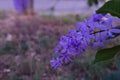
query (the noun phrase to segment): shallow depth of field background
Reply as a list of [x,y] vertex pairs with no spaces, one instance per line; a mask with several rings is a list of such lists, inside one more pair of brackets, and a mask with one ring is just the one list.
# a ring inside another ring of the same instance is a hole
[[[55,70],[50,66],[50,59],[51,59],[54,52],[55,47],[59,41],[60,36],[66,34],[68,30],[73,29],[75,29],[76,23],[76,22],[81,21],[83,21],[85,17],[86,18],[96,12],[94,11],[99,8],[105,2],[101,2],[97,5],[89,6],[88,7],[87,0],[33,0],[35,1],[34,6],[35,14],[33,15],[18,15],[14,7],[13,0],[0,0],[0,80],[101,80],[108,74],[112,72],[115,72],[119,70],[120,64],[116,64],[116,61],[114,60],[107,61],[93,65],[90,63],[93,61],[95,54],[95,50],[88,49],[86,53],[82,55],[72,63],[70,64],[65,65]],[[110,44],[106,44],[106,47],[112,46],[120,42],[120,38],[118,38],[114,40]]]

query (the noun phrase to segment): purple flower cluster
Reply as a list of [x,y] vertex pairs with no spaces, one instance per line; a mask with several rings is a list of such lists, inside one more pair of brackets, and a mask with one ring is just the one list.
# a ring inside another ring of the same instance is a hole
[[14,3],[15,7],[18,12],[19,13],[23,13],[26,8],[27,10],[29,3],[30,0],[14,0]]
[[85,18],[84,22],[78,22],[76,25],[76,29],[74,30],[70,30],[67,35],[63,36],[61,36],[60,41],[56,48],[55,53],[55,57],[50,61],[52,66],[52,67],[56,68],[62,66],[60,65],[65,64],[73,61],[71,60],[75,58],[76,58],[76,57],[85,52],[85,51],[90,45],[93,48],[102,47],[104,46],[104,42],[108,42],[111,37],[112,39],[115,35],[113,34],[117,33],[116,34],[120,33],[120,30],[116,28],[115,29],[115,25],[114,22],[116,21],[120,21],[120,19],[116,18],[106,14],[95,14],[87,20]]

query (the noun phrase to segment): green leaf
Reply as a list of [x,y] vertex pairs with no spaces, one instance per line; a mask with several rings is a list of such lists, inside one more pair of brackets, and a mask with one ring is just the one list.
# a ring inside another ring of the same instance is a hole
[[95,12],[99,13],[109,13],[114,16],[116,16],[120,18],[120,0],[111,0],[107,2],[106,2],[104,5]]
[[103,61],[111,59],[120,51],[120,45],[116,46],[111,48],[103,49],[97,52],[95,58],[94,63]]

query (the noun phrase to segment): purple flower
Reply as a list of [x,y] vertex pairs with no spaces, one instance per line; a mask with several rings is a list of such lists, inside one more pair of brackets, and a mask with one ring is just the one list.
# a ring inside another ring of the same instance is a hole
[[28,7],[29,1],[31,0],[14,0],[15,9],[16,9],[18,13],[23,13],[25,9],[29,8]]
[[[76,58],[76,57],[85,52],[88,47],[91,46],[92,48],[103,47],[105,42],[106,42],[110,41],[108,40],[114,37],[116,33],[117,34],[120,34],[120,29],[116,28],[115,29],[115,25],[114,23],[116,20],[116,18],[106,14],[102,15],[104,14],[95,14],[87,20],[85,18],[84,22],[78,22],[76,25],[76,29],[73,30],[69,30],[68,34],[63,36],[61,36],[59,44],[57,45],[55,53],[57,54],[56,58],[54,58],[51,62],[52,67],[56,68],[62,66],[60,65],[65,64],[69,62],[72,62],[72,59]],[[117,21],[119,20],[118,18]]]
[[61,66],[62,64],[62,62],[60,58],[55,58],[57,59],[52,59],[50,62],[52,63],[52,67],[56,68],[55,69]]
[[101,21],[101,20],[104,15],[102,14],[94,14],[91,19],[95,22]]

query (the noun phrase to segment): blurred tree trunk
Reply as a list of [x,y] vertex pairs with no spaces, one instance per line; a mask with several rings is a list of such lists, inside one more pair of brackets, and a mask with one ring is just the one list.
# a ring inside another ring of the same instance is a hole
[[29,0],[28,9],[28,14],[33,14],[34,12],[34,0]]

